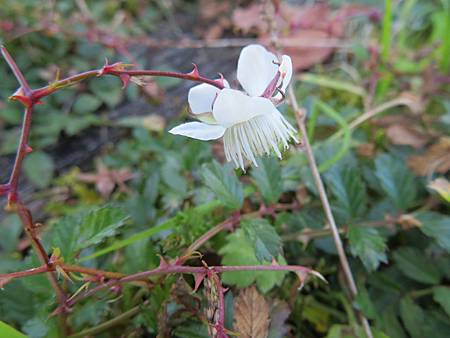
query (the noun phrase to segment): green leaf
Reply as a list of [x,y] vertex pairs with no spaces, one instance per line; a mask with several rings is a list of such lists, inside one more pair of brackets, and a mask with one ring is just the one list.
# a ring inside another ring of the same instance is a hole
[[98,244],[107,238],[115,235],[119,227],[123,226],[128,218],[121,209],[110,205],[96,208],[81,216],[67,216],[62,219],[53,225],[53,230],[51,234],[51,240],[52,246],[60,248],[64,258],[68,261],[72,261],[78,251],[89,246]]
[[450,287],[443,286],[433,287],[433,300],[440,304],[450,318]]
[[89,89],[104,103],[111,108],[115,107],[123,98],[124,93],[121,87],[121,84],[119,80],[111,77],[103,77],[89,83]]
[[230,172],[225,166],[221,166],[218,162],[215,161],[208,165],[204,165],[201,173],[205,184],[214,192],[219,200],[228,208],[236,210],[241,208],[244,196],[243,192],[242,185],[237,178],[234,173]]
[[352,255],[360,258],[367,270],[371,271],[376,270],[381,262],[387,263],[386,248],[387,250],[385,239],[380,235],[376,229],[362,226],[358,227],[349,225],[349,229],[348,236]]
[[[219,254],[223,255],[222,264],[225,265],[261,265],[255,255],[253,246],[246,237],[243,229],[239,229],[227,237],[227,244],[220,249]],[[223,274],[223,282],[227,284],[232,284],[238,287],[246,287],[255,282],[260,290],[263,292],[267,292],[275,286],[281,284],[285,276],[286,272],[252,271],[239,271],[237,272],[227,272]],[[279,256],[277,259],[280,264],[284,265],[286,263],[283,257]],[[269,265],[269,263],[263,265]]]
[[36,301],[35,295],[32,290],[26,288],[21,280],[15,280],[6,284],[2,290],[0,290],[0,318],[11,323],[23,323],[32,318],[35,310],[34,305]]
[[17,243],[22,232],[23,228],[20,219],[17,215],[9,215],[3,219],[0,223],[0,231],[2,235],[0,237],[0,251],[11,253],[15,251],[17,247]]
[[30,180],[33,184],[40,188],[44,188],[48,186],[50,182],[53,177],[54,171],[55,166],[52,157],[45,153],[41,151],[37,151],[31,153],[24,159],[23,166],[24,171],[26,175]]
[[398,209],[402,210],[406,210],[415,203],[417,192],[417,186],[413,175],[406,166],[403,161],[387,154],[382,154],[377,156],[375,163],[375,174],[381,186],[381,188]]
[[438,244],[445,250],[450,253],[450,216],[445,215],[434,212],[422,212],[424,213],[417,214],[416,217],[421,223],[420,230],[426,235],[435,239]]
[[[319,166],[319,170],[321,173],[325,172],[341,159],[347,154],[350,148],[352,137],[352,132],[348,125],[346,121],[335,109],[328,105],[324,102],[320,100],[316,100],[315,103],[320,110],[331,118],[335,120],[340,127],[341,128],[335,135],[343,134],[342,144],[338,151],[330,158],[323,162]],[[336,144],[336,140],[330,138],[326,141]]]
[[102,119],[94,115],[88,115],[84,116],[71,116],[67,118],[67,123],[64,128],[64,129],[69,136],[72,136],[89,127],[93,125],[97,125],[101,123]]
[[280,197],[283,191],[283,184],[281,174],[281,167],[279,161],[275,157],[271,156],[272,157],[263,157],[258,160],[258,167],[252,168],[251,175],[254,180],[256,185],[262,196],[264,201],[269,204],[276,203]]
[[48,331],[47,324],[40,319],[35,317],[29,320],[24,324],[22,328],[23,330],[29,337],[34,338],[40,338],[47,337]]
[[426,258],[422,252],[415,248],[409,247],[403,247],[395,251],[393,255],[398,267],[405,275],[414,280],[427,284],[438,284],[441,278],[441,273],[431,261]]
[[281,240],[274,228],[267,220],[251,218],[249,219],[245,219],[241,221],[241,226],[244,231],[247,238],[254,248],[256,258],[261,262],[266,261],[272,262],[273,259],[279,256],[282,252],[282,245]]
[[333,78],[314,74],[312,73],[305,73],[300,76],[300,80],[303,82],[312,84],[337,90],[341,90],[360,96],[365,96],[366,92],[364,88],[342,80],[337,80]]
[[73,111],[80,114],[92,113],[96,111],[101,105],[102,101],[94,95],[85,93],[78,96],[75,102],[73,107]]
[[401,300],[400,305],[400,315],[406,329],[408,331],[412,338],[417,338],[424,337],[422,334],[422,329],[424,322],[424,314],[423,310],[408,297],[406,297]]
[[381,326],[384,332],[391,338],[408,338],[398,318],[397,313],[397,304],[391,305],[385,309],[381,314],[382,317]]
[[122,210],[116,207],[108,205],[92,211],[88,213],[85,217],[81,219],[80,228],[79,241],[78,248],[85,248],[89,246],[101,243],[104,239],[115,235],[118,228],[124,225],[128,217]]
[[26,336],[12,327],[0,320],[0,337],[17,338],[27,338]]
[[332,194],[335,198],[333,205],[345,222],[356,219],[364,215],[367,210],[367,191],[366,186],[357,167],[348,166],[350,167],[334,167],[326,173],[325,177]]
[[[87,256],[80,258],[79,262],[82,262],[101,256],[120,249],[138,241],[151,237],[156,234],[160,232],[165,231],[172,229],[176,226],[177,220],[176,216],[160,224],[151,228],[136,233],[129,237],[122,240],[118,240],[114,241],[111,245],[101,249]],[[208,214],[223,205],[218,201],[211,201],[211,202],[195,207],[190,211],[200,214]]]

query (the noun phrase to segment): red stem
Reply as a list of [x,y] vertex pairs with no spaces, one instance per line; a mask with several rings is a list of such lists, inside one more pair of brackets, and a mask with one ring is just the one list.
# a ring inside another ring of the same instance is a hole
[[28,106],[25,110],[22,126],[22,129],[19,144],[17,151],[13,169],[9,181],[9,193],[8,198],[10,202],[15,202],[17,199],[17,188],[18,184],[23,161],[25,157],[31,150],[28,144],[33,110],[32,106]]
[[32,90],[31,91],[31,95],[34,101],[36,101],[53,93],[62,88],[72,85],[89,78],[102,76],[107,74],[119,77],[124,75],[132,77],[135,76],[148,76],[167,77],[178,78],[198,82],[210,84],[220,89],[224,88],[220,81],[207,78],[199,75],[195,70],[192,72],[187,74],[183,73],[163,71],[147,70],[122,70],[108,69],[106,66],[101,69],[88,71],[68,77],[64,79],[56,81],[47,86]]
[[310,273],[314,270],[302,266],[280,265],[264,265],[242,266],[222,266],[202,267],[198,267],[175,265],[166,264],[161,265],[157,268],[150,270],[129,275],[119,279],[114,279],[78,294],[68,299],[65,306],[72,307],[76,302],[91,296],[100,291],[113,286],[133,281],[140,280],[156,275],[161,274],[183,273],[196,274],[206,274],[208,270],[212,270],[217,273],[236,271],[289,271],[299,273]]

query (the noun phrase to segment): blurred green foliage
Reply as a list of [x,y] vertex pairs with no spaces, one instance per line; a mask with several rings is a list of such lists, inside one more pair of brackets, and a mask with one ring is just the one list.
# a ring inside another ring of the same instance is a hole
[[[80,169],[74,168],[53,179],[55,161],[45,151],[61,138],[75,135],[92,126],[109,125],[101,112],[113,109],[124,99],[136,97],[132,88],[123,92],[117,79],[94,79],[79,88],[65,90],[49,98],[35,115],[31,144],[35,150],[24,163],[24,173],[37,188],[49,188],[35,194],[46,195],[46,225],[41,233],[47,249],[59,248],[65,261],[100,269],[130,273],[156,268],[160,262],[158,256],[177,258],[198,237],[239,210],[244,213],[257,211],[261,206],[289,205],[294,207],[267,217],[246,216],[233,233],[220,233],[200,249],[207,264],[240,265],[270,264],[275,257],[279,264],[296,264],[310,266],[324,275],[328,284],[313,279],[297,292],[298,280],[294,274],[275,272],[229,272],[222,276],[230,300],[240,288],[255,284],[267,297],[289,305],[287,322],[294,337],[362,337],[362,332],[350,308],[360,308],[371,321],[376,337],[448,337],[450,333],[450,229],[449,204],[427,188],[430,180],[446,174],[431,170],[428,176],[412,171],[407,163],[410,156],[428,154],[429,148],[400,144],[388,136],[383,126],[368,122],[350,131],[350,123],[364,111],[369,94],[376,104],[385,102],[406,90],[420,99],[424,105],[419,114],[410,113],[406,107],[394,107],[385,117],[404,117],[429,136],[426,143],[434,143],[448,132],[450,111],[449,85],[439,79],[448,75],[449,18],[448,1],[392,1],[392,15],[378,25],[367,21],[350,26],[349,33],[356,41],[370,38],[380,42],[382,34],[390,34],[383,41],[388,54],[381,65],[370,65],[370,51],[367,46],[355,45],[350,58],[345,52],[337,51],[330,63],[317,65],[296,88],[297,97],[308,110],[308,129],[338,224],[343,235],[360,291],[355,303],[349,303],[339,269],[336,251],[320,207],[320,201],[304,154],[293,150],[285,153],[283,161],[271,157],[259,158],[259,165],[244,175],[218,162],[213,145],[147,129],[137,123],[125,126],[129,131],[126,137],[101,152],[96,160],[111,170],[125,169],[133,174],[122,189],[118,183],[110,196],[102,195],[93,183],[79,179]],[[118,332],[127,337],[154,337],[163,333],[176,337],[208,337],[199,304],[206,305],[200,291],[192,294],[193,280],[189,275],[151,278],[152,289],[124,284],[119,296],[105,292],[76,305],[68,318],[75,333],[100,324],[138,306],[142,306],[136,315],[99,333],[97,337],[110,337]],[[33,87],[41,85],[57,74],[48,66],[57,65],[63,74],[99,67],[105,56],[115,60],[116,54],[97,43],[88,42],[83,35],[45,34],[37,30],[8,41],[6,32],[1,38],[16,58]],[[48,315],[54,310],[55,297],[44,275],[10,281],[0,292],[0,319],[31,337],[59,337],[57,319]],[[151,31],[165,16],[158,1],[143,7],[141,1],[88,1],[89,7],[98,25],[107,27],[118,11],[124,11],[134,19],[133,24],[118,26],[117,33],[126,36]],[[38,266],[39,262],[29,250],[23,250],[22,228],[16,216],[8,216],[0,221],[0,272],[5,273]],[[38,6],[35,1],[20,1],[3,5],[0,20],[19,20],[13,24],[36,28],[49,13],[57,14],[60,25],[71,17],[75,4],[68,0]],[[0,154],[10,154],[15,150],[21,116],[20,106],[5,101],[18,85],[1,61],[0,101],[6,105],[0,111]],[[66,288],[73,294],[83,285],[76,274]],[[367,80],[376,73],[381,76],[375,89]],[[12,328],[0,322],[0,333],[6,332],[13,338]],[[75,32],[87,29],[81,25],[73,28]],[[293,120],[291,112],[285,108],[287,117]],[[274,309],[272,318],[281,315]]]

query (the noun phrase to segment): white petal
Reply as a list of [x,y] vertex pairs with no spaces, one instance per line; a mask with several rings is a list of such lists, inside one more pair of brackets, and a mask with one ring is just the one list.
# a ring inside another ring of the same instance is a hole
[[240,167],[245,171],[245,160],[249,160],[257,167],[256,157],[265,154],[269,154],[273,151],[281,159],[282,155],[279,147],[281,144],[285,150],[289,147],[288,142],[292,139],[296,142],[298,142],[295,136],[296,131],[283,117],[279,111],[275,110],[272,114],[258,116],[248,121],[238,124],[227,129],[224,135],[224,151],[228,161],[233,161],[236,167]]
[[[282,55],[282,61],[279,68],[280,74],[281,74],[279,82],[279,87],[281,84],[281,88],[280,88],[283,93],[286,93],[286,90],[290,82],[292,77],[293,71],[292,61],[290,57],[286,55]],[[274,97],[276,100],[280,100],[284,97],[278,92],[277,92]]]
[[282,86],[281,88],[283,92],[285,91],[291,80],[293,71],[292,61],[290,57],[286,55],[283,55],[281,64],[279,68],[279,70],[281,74],[282,82]]
[[[221,89],[218,88],[212,85],[206,84],[204,83],[193,87],[189,90],[188,97],[188,102],[191,110],[193,114],[200,114],[210,112],[212,112],[212,107],[214,100]],[[224,84],[227,89],[229,86],[228,82],[224,79]]]
[[269,52],[261,45],[250,45],[242,49],[238,62],[237,73],[237,78],[245,91],[251,96],[258,96],[262,95],[266,88],[276,75],[279,67],[273,63],[277,58],[274,54]]
[[197,122],[190,122],[188,123],[182,124],[173,128],[169,132],[175,135],[181,135],[200,140],[213,140],[222,137],[225,132],[225,128],[219,125],[210,125],[205,123]]
[[244,122],[254,117],[261,115],[273,113],[276,109],[272,102],[269,99],[260,97],[251,97],[238,90],[230,89],[223,89],[216,98],[213,109],[213,116],[219,124],[227,128],[236,124]]

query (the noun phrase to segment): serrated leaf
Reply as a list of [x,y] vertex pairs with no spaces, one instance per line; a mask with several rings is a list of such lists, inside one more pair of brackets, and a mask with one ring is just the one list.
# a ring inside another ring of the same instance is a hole
[[335,199],[333,205],[333,206],[344,222],[347,222],[362,216],[367,212],[367,194],[365,182],[362,179],[359,169],[356,167],[351,166],[347,167],[337,167],[335,166],[326,173],[325,177],[328,185]]
[[18,331],[14,328],[6,323],[0,320],[0,337],[17,338],[27,338],[25,335]]
[[50,182],[53,177],[54,171],[55,166],[52,157],[45,153],[41,151],[36,151],[28,155],[24,160],[23,165],[23,170],[29,180],[35,185],[40,188],[44,188],[48,186]]
[[271,156],[272,157],[263,157],[258,160],[258,167],[254,167],[251,172],[251,175],[255,182],[255,184],[260,192],[263,198],[264,202],[271,204],[276,203],[279,199],[283,191],[283,184],[281,172],[281,168],[280,163],[275,157]]
[[433,297],[434,301],[440,304],[450,318],[450,287],[443,286],[433,287]]
[[282,253],[282,245],[281,240],[274,228],[266,219],[251,219],[245,219],[241,222],[241,226],[244,230],[247,238],[254,247],[256,257],[260,262],[267,261],[271,262],[275,258]]
[[420,229],[424,234],[435,239],[438,244],[445,250],[450,253],[450,217],[446,215],[441,214],[434,212],[424,212],[416,215],[417,220],[419,220],[421,224]]
[[219,200],[227,207],[231,209],[240,209],[242,205],[244,196],[242,186],[235,174],[231,172],[225,166],[221,166],[218,162],[215,161],[208,165],[204,165],[201,172],[204,182],[216,195]]
[[404,325],[407,331],[408,331],[412,338],[418,338],[423,337],[422,329],[424,322],[424,314],[423,310],[408,297],[406,297],[401,300],[400,305],[400,315]]
[[[227,237],[227,243],[219,250],[219,254],[223,255],[222,264],[225,265],[258,265],[262,264],[256,258],[253,247],[246,237],[243,229],[239,229]],[[239,271],[237,272],[229,272],[223,273],[222,278],[223,282],[227,284],[232,284],[242,288],[251,285],[254,281],[262,292],[267,292],[276,285],[280,285],[282,282],[286,273],[284,272],[252,271]],[[283,257],[279,256],[277,259],[279,264],[284,265],[286,263]],[[269,265],[270,263],[264,264]]]
[[396,251],[393,255],[399,269],[407,276],[412,279],[422,283],[429,284],[438,284],[441,278],[441,273],[431,261],[426,258],[422,252],[415,248],[409,247],[403,247]]
[[111,206],[106,206],[94,210],[88,213],[85,217],[81,219],[79,240],[77,248],[85,248],[91,245],[99,244],[101,242],[106,238],[110,237],[116,234],[117,229],[123,225],[124,225],[128,217],[121,209]]
[[349,237],[350,248],[352,255],[359,257],[368,271],[376,270],[381,262],[387,263],[386,246],[385,238],[382,237],[375,228],[363,227],[349,226],[348,239]]
[[62,219],[53,225],[53,230],[51,234],[51,243],[53,247],[57,247],[61,249],[62,255],[67,262],[74,258],[78,251],[89,246],[95,245],[100,243],[107,238],[115,235],[119,227],[123,226],[128,217],[121,209],[111,205],[96,208],[81,216],[67,216]]
[[381,186],[381,189],[385,192],[389,199],[393,202],[397,209],[401,210],[405,210],[412,206],[415,202],[417,191],[416,183],[413,175],[403,161],[387,154],[382,154],[377,156],[375,163],[375,174]]
[[254,286],[241,290],[235,300],[234,307],[234,330],[239,333],[239,337],[246,338],[263,338],[267,337],[270,322],[269,317],[269,304],[261,294],[257,290]]

